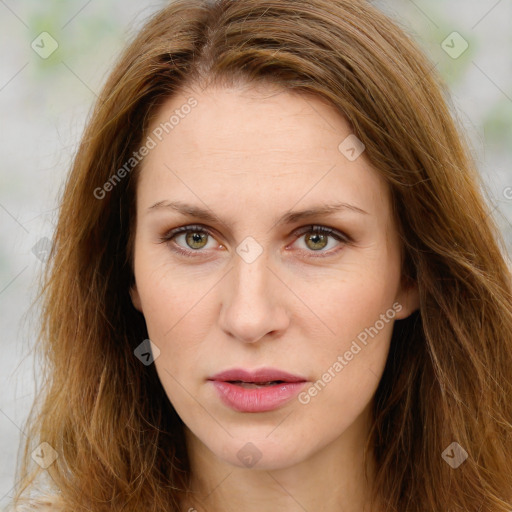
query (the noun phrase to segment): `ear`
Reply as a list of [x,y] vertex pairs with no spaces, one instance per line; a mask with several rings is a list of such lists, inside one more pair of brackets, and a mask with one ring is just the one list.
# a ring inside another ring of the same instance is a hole
[[136,284],[134,284],[130,289],[129,291],[132,302],[134,306],[138,311],[142,312],[142,308],[141,303],[140,296],[138,292]]
[[417,284],[415,281],[410,281],[406,284],[403,284],[396,298],[396,302],[402,307],[396,307],[396,314],[395,318],[399,320],[404,319],[411,315],[412,313],[420,308],[419,297],[419,292]]

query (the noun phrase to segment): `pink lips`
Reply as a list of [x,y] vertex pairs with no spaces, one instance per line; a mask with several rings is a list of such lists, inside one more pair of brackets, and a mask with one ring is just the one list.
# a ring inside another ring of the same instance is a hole
[[[242,369],[233,369],[221,372],[207,379],[212,382],[224,404],[239,412],[261,412],[270,411],[278,408],[297,395],[307,382],[306,378],[271,368],[263,368],[252,372]],[[266,383],[273,383],[268,385],[256,386]]]

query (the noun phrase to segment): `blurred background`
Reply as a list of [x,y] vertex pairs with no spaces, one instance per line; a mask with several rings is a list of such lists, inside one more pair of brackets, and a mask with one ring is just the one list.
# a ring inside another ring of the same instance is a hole
[[[19,444],[25,437],[23,426],[34,396],[38,373],[30,353],[37,321],[37,311],[27,311],[37,289],[38,273],[44,264],[56,218],[57,198],[92,106],[120,50],[151,14],[169,2],[165,1],[105,0],[0,0],[0,150],[0,342],[3,355],[0,359],[0,509],[9,502],[14,484],[14,473]],[[372,2],[396,20],[423,48],[450,88],[449,104],[470,141],[477,164],[485,182],[492,211],[505,238],[507,253],[512,255],[512,0],[482,0],[470,2],[462,0],[388,0]]]

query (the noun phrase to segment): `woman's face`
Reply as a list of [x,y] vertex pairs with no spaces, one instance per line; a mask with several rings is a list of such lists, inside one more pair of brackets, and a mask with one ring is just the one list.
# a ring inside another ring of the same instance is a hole
[[[209,89],[176,95],[165,103],[151,127],[138,187],[134,267],[136,286],[130,291],[134,305],[143,313],[154,350],[156,370],[168,397],[185,424],[189,446],[232,465],[268,469],[284,468],[309,459],[323,450],[365,439],[371,402],[384,368],[394,321],[406,317],[417,308],[417,291],[401,289],[399,240],[391,214],[389,194],[385,182],[370,165],[343,117],[319,98],[261,87],[257,89]],[[256,384],[266,381],[285,381],[272,385]],[[235,373],[218,375],[232,369]]]

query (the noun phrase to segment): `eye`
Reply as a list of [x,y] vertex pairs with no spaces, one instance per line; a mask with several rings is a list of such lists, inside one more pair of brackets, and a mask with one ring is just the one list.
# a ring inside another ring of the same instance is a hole
[[[209,238],[215,239],[212,233],[209,229],[200,225],[190,225],[177,228],[168,232],[160,238],[160,243],[172,243],[172,249],[184,255],[193,257],[204,251],[202,249],[215,248],[215,243],[212,247],[208,247]],[[339,242],[343,245],[352,242],[351,237],[337,230],[324,226],[313,225],[309,226],[305,226],[294,232],[293,236],[302,238],[305,234],[304,242],[304,246],[301,250],[311,253],[320,253],[330,255],[334,252],[339,251],[324,250],[329,244],[329,239],[333,239]]]
[[[174,246],[173,249],[186,255],[190,255],[194,256],[193,252],[199,252],[204,248],[208,248],[207,246],[209,237],[213,238],[212,233],[207,229],[199,225],[190,225],[177,228],[170,231],[160,238],[161,243],[172,242]],[[180,239],[182,239],[183,243],[177,243]]]
[[[334,251],[328,250],[329,251],[324,250],[329,244],[329,239],[333,239],[339,242],[343,245],[353,241],[351,237],[335,229],[324,226],[314,225],[310,226],[306,226],[295,232],[294,235],[299,236],[299,240],[303,238],[305,247],[308,252],[313,252],[322,253],[322,258],[326,252],[330,256]],[[339,251],[335,250],[336,254]]]

